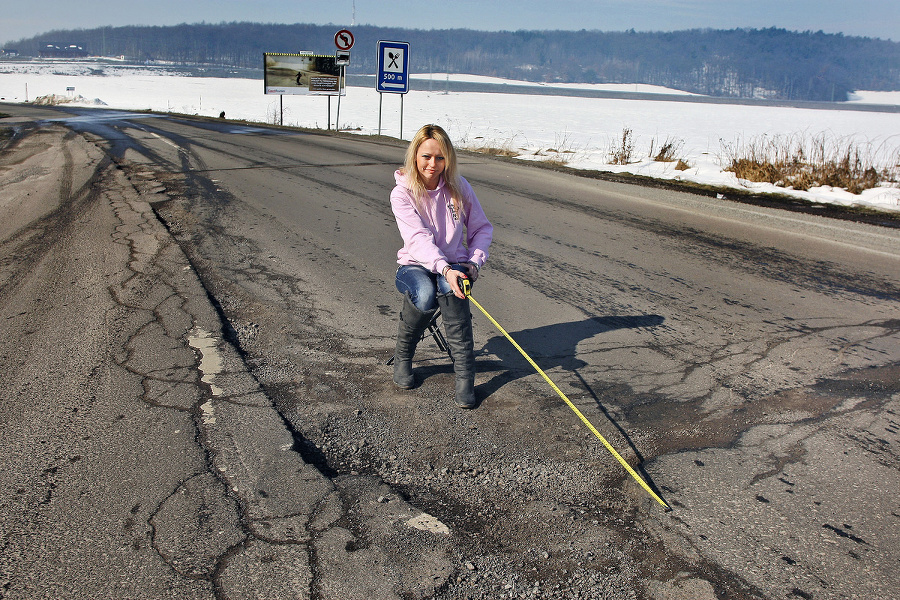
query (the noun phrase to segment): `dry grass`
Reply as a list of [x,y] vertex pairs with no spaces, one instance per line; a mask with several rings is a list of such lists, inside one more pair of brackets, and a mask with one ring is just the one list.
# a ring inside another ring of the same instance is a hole
[[632,162],[634,154],[634,150],[633,131],[627,127],[623,129],[621,138],[612,141],[608,152],[608,156],[611,164],[620,165],[626,165]]
[[[574,151],[562,151],[552,155],[546,155],[542,162],[549,165],[560,166],[566,166],[571,162]],[[548,152],[556,152],[556,151],[548,148]]]
[[554,146],[543,150],[536,151],[533,155],[542,157],[544,163],[557,166],[565,166],[569,164],[576,154],[573,141],[567,131],[562,134],[555,134]]
[[656,150],[656,137],[652,140],[648,156],[654,160],[660,162],[674,162],[679,159],[678,155],[683,151],[684,141],[679,139],[671,138],[667,137],[665,141]]
[[479,136],[475,138],[476,142],[470,145],[467,140],[463,140],[461,145],[467,150],[474,152],[495,156],[513,158],[521,155],[521,150],[514,145],[516,135],[504,141],[498,143],[492,140],[488,141],[484,138]]
[[510,157],[516,157],[521,154],[518,150],[507,147],[485,146],[477,146],[468,150],[475,152],[486,154],[493,156]]
[[[737,177],[750,181],[771,183],[778,186],[804,190],[820,186],[828,186],[845,189],[854,195],[884,183],[897,183],[900,172],[900,151],[894,149],[892,157],[884,158],[885,148],[873,148],[849,141],[832,139],[823,134],[813,138],[802,136],[764,136],[756,138],[745,144],[722,144],[723,154],[720,158],[724,169],[735,173]],[[888,167],[878,167],[879,163],[892,165]]]
[[541,148],[531,151],[516,145],[517,135],[500,142],[493,140],[489,141],[480,136],[474,138],[474,143],[470,143],[468,138],[462,139],[459,145],[469,151],[500,157],[514,158],[527,153],[538,158],[543,162],[547,164],[562,166],[567,165],[572,159],[576,153],[573,143],[568,133],[555,135],[554,145],[545,149]]

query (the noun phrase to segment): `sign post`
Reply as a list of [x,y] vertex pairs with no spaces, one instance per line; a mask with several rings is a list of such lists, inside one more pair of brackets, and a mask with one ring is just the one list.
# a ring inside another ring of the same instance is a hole
[[409,43],[394,41],[377,41],[377,61],[376,90],[380,93],[379,110],[379,135],[381,135],[381,101],[383,93],[401,93],[400,128],[400,139],[403,139],[403,97],[409,90]]
[[339,124],[341,97],[340,91],[345,84],[345,69],[350,61],[350,50],[354,43],[354,36],[348,29],[342,29],[336,33],[334,39],[337,50],[335,56],[335,65],[340,67],[339,88],[335,125],[335,131],[339,133]]

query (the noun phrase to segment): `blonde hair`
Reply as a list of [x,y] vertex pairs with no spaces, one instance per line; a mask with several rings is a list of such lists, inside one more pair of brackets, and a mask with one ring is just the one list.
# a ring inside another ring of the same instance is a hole
[[413,194],[417,207],[421,209],[421,202],[427,197],[425,184],[417,167],[417,154],[420,144],[429,139],[433,139],[438,143],[445,160],[444,168],[442,175],[449,190],[454,208],[461,216],[465,215],[466,209],[462,198],[456,153],[449,136],[439,125],[429,124],[420,128],[414,136],[407,148],[404,163],[401,172],[407,177],[407,185]]

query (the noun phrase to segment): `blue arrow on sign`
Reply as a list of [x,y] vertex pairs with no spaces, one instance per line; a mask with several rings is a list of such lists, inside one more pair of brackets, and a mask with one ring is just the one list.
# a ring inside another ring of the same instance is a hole
[[393,41],[377,41],[377,61],[378,67],[376,79],[376,90],[380,92],[407,94],[409,88],[408,66],[409,62],[409,43]]

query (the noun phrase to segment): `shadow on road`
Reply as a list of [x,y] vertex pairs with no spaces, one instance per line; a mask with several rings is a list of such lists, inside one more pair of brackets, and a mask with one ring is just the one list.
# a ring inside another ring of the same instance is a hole
[[[594,317],[584,320],[510,332],[510,336],[522,347],[542,370],[548,371],[557,367],[573,373],[582,387],[591,397],[610,424],[614,426],[633,452],[639,463],[635,466],[652,487],[656,488],[640,466],[645,460],[628,434],[609,412],[598,395],[578,370],[589,364],[577,357],[577,344],[596,336],[618,329],[659,327],[665,319],[658,315],[635,315],[631,316],[616,316]],[[490,339],[480,353],[499,357],[499,361],[478,361],[478,370],[482,372],[491,370],[500,371],[492,379],[476,387],[476,395],[481,399],[485,399],[508,383],[531,374],[536,371],[504,336],[499,335]]]
[[[663,323],[664,317],[657,315],[637,315],[633,316],[615,316],[593,317],[584,320],[510,332],[511,336],[545,372],[558,367],[575,374],[600,405],[599,399],[576,371],[588,364],[577,357],[577,344],[595,336],[618,329],[655,327]],[[478,386],[479,396],[487,397],[508,383],[535,372],[533,368],[505,337],[498,335],[489,340],[480,353],[498,357],[499,361],[478,362],[479,371],[496,370],[502,371],[487,382]]]
[[[660,326],[664,321],[664,317],[657,315],[637,315],[633,316],[615,316],[593,317],[582,320],[511,332],[511,336],[545,372],[558,367],[575,374],[584,388],[597,402],[598,407],[603,408],[598,396],[576,370],[589,364],[577,357],[577,347],[579,343],[598,335],[619,329],[633,329]],[[479,373],[496,372],[490,380],[477,386],[476,395],[480,398],[488,398],[508,383],[535,373],[534,369],[504,336],[498,335],[489,340],[480,351],[476,350],[476,366]],[[435,373],[453,372],[451,363],[419,367],[419,372],[426,378]],[[495,356],[498,360],[479,358],[487,355]]]

